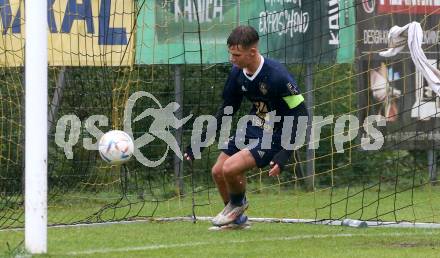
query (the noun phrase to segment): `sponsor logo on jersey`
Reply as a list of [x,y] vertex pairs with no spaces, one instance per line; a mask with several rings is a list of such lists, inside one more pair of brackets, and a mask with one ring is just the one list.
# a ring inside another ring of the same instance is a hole
[[259,87],[260,91],[263,95],[266,95],[268,91],[268,89],[267,84],[266,84],[263,82],[261,82]]
[[290,82],[288,82],[286,86],[287,86],[288,90],[293,94],[295,95],[299,94],[299,93],[295,86]]

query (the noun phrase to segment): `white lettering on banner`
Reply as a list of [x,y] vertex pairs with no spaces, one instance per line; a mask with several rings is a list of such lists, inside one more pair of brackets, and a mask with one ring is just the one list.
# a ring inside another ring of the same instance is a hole
[[[364,30],[363,33],[363,43],[366,44],[370,45],[379,44],[387,44],[388,42],[388,30]],[[439,31],[428,30],[423,32],[423,44],[427,44],[431,45],[438,44],[440,41],[439,42],[440,36],[440,31]]]
[[329,44],[332,45],[339,45],[339,27],[340,29],[339,22],[339,0],[329,0],[328,21],[330,35]]
[[389,5],[396,6],[400,6],[404,4],[404,5],[409,6],[440,6],[440,0],[390,0],[390,1]]
[[423,43],[426,44],[438,44],[440,36],[440,31],[424,31],[423,34]]
[[[391,13],[402,13],[423,14],[440,14],[440,9],[437,7],[440,7],[440,0],[382,0],[376,2],[378,13],[390,14]],[[372,1],[374,0],[369,0]]]
[[289,3],[298,4],[300,8],[302,5],[302,0],[265,0],[266,4],[270,4],[272,6],[275,4],[284,4]]
[[259,31],[261,34],[278,33],[281,37],[281,35],[290,33],[290,37],[294,37],[294,33],[306,33],[308,29],[309,25],[310,17],[308,12],[303,12],[302,10],[296,11],[298,10],[285,10],[281,12],[266,12],[264,11],[260,13],[259,20]]
[[388,42],[388,30],[364,30],[364,34],[363,32],[364,38],[363,43],[366,44],[387,44]]
[[174,0],[174,12],[175,22],[179,22],[179,19],[184,18],[191,22],[195,22],[199,21],[201,23],[208,22],[212,22],[214,18],[219,18],[219,22],[223,22],[223,0],[197,0],[195,5],[194,0]]
[[362,1],[362,5],[365,12],[368,13],[373,13],[375,9],[376,3],[376,1],[374,0],[365,0],[367,1]]

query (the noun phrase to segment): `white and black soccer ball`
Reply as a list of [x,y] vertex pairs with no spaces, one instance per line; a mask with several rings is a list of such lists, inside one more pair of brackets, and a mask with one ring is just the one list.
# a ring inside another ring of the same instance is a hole
[[118,130],[113,130],[104,134],[99,141],[99,152],[102,159],[111,164],[121,164],[129,160],[133,154],[134,148],[134,144],[132,139],[126,132]]

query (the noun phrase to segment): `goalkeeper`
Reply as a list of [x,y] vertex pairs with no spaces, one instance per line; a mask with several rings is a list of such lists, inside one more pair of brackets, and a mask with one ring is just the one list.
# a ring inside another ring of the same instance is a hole
[[[248,206],[245,194],[246,190],[246,171],[256,167],[260,168],[270,165],[269,176],[278,176],[288,162],[292,155],[292,151],[283,149],[281,142],[282,127],[285,116],[294,117],[290,137],[291,141],[295,140],[298,116],[307,116],[307,111],[303,98],[293,77],[281,63],[264,57],[259,53],[258,46],[259,37],[257,31],[249,26],[239,26],[232,31],[227,40],[230,60],[233,65],[224,87],[223,94],[223,103],[216,114],[217,124],[217,133],[220,131],[222,116],[237,113],[244,96],[254,104],[249,114],[255,118],[243,133],[244,139],[238,133],[231,137],[219,155],[216,162],[212,168],[212,175],[225,206],[225,207],[211,222],[216,226],[222,226],[232,224],[244,225],[248,220],[244,213]],[[185,149],[184,158],[188,160],[194,160],[194,155],[190,146]],[[272,139],[263,147],[263,135],[269,131],[273,132]],[[251,147],[241,149],[237,146],[237,142],[254,142]],[[281,121],[273,121],[274,110],[277,116],[281,117]],[[232,107],[232,111],[224,113],[227,107]],[[202,138],[206,138],[206,130],[203,131]]]

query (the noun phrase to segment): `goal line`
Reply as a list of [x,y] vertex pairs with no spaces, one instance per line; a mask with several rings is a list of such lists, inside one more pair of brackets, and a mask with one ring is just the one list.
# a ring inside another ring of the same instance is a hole
[[[207,216],[197,216],[195,220],[192,216],[179,216],[175,217],[169,217],[149,218],[126,221],[95,222],[91,223],[64,224],[60,225],[52,225],[47,228],[58,228],[81,227],[96,226],[117,225],[148,222],[188,222],[207,221],[211,221],[213,217]],[[284,218],[275,218],[253,217],[249,217],[248,220],[254,223],[273,223],[296,224],[330,225],[331,226],[342,226],[344,220],[322,220],[306,219]],[[404,228],[434,229],[440,229],[440,223],[416,223],[405,221],[400,222],[384,221],[364,221],[367,225],[369,227]],[[15,231],[20,231],[25,228],[18,228],[1,229],[0,232]]]

